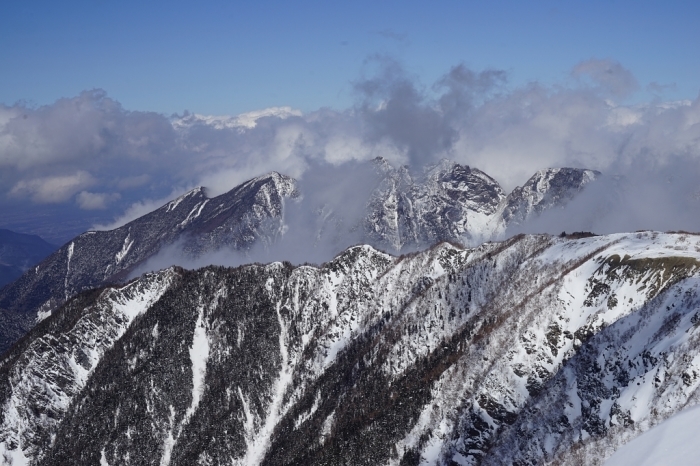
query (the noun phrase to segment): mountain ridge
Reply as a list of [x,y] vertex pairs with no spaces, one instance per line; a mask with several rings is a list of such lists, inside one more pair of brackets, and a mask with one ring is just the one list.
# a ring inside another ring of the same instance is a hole
[[[283,196],[295,195],[292,179],[274,172],[268,175],[253,179],[224,194],[211,199],[207,198],[203,188],[196,188],[144,216],[116,229],[108,231],[89,231],[80,235],[60,248],[44,261],[0,292],[0,318],[5,322],[0,345],[3,349],[33,325],[35,316],[44,316],[77,292],[97,286],[126,279],[130,271],[158,252],[160,248],[179,239],[183,239],[185,250],[194,254],[216,241],[220,246],[229,245],[235,248],[250,247],[256,238],[271,241],[266,235],[276,235],[275,229],[261,228],[261,223],[267,219],[278,223]],[[230,235],[225,234],[226,230],[236,232]]]
[[[76,293],[97,286],[123,281],[161,251],[176,244],[185,256],[194,258],[226,248],[244,253],[252,248],[269,248],[287,233],[286,200],[293,202],[301,196],[295,180],[274,171],[243,183],[226,193],[209,199],[203,186],[196,188],[153,211],[118,228],[107,231],[89,231],[78,236],[0,292],[0,351],[4,351],[26,331]],[[520,224],[548,209],[561,208],[587,184],[598,176],[598,172],[576,169],[552,169],[539,172],[525,186],[529,196],[520,196],[515,203],[511,194],[506,195],[495,180],[481,171],[446,160],[427,168],[422,175],[411,175],[405,167],[395,168],[379,157],[371,163],[379,176],[378,185],[371,190],[361,221],[334,229],[322,226],[320,231],[306,231],[299,233],[325,242],[333,231],[342,238],[352,229],[360,232],[358,241],[399,253],[423,248],[440,241],[476,243],[505,235],[511,217]],[[326,212],[323,222],[343,217],[341,212]],[[502,213],[506,208],[510,209],[508,219]]]
[[365,245],[352,247],[321,266],[294,266],[281,262],[230,268],[212,266],[193,271],[172,268],[96,292],[79,295],[39,325],[0,360],[0,404],[3,408],[0,436],[1,454],[25,458],[33,464],[98,464],[215,464],[220,460],[237,464],[545,464],[599,464],[625,441],[700,399],[700,317],[700,236],[643,232],[579,238],[523,235],[466,249],[443,242],[421,252],[392,256]]

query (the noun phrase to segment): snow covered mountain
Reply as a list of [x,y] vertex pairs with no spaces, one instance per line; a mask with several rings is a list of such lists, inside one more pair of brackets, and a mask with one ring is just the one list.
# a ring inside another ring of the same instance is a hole
[[492,464],[599,464],[623,443],[699,400],[700,376],[700,235],[641,232],[603,236],[550,237],[545,235],[517,236],[501,243],[486,243],[469,250],[444,242],[422,252],[395,257],[368,246],[354,246],[320,267],[275,263],[234,268],[210,267],[194,271],[171,268],[128,283],[81,293],[39,324],[0,359],[0,455],[7,464],[188,464],[324,464],[449,465]]
[[[189,257],[195,258],[225,248],[247,251],[254,245],[270,246],[287,228],[285,201],[293,202],[299,195],[296,181],[276,172],[251,180],[220,196],[210,199],[203,188],[193,190],[142,217],[112,231],[89,231],[72,240],[0,293],[0,352],[4,351],[37,322],[78,292],[107,284],[122,282],[135,270],[168,246],[178,244]],[[476,245],[484,240],[502,237],[509,225],[520,225],[548,209],[560,208],[597,176],[597,172],[579,169],[552,169],[539,172],[521,188],[516,188],[508,197],[495,180],[479,170],[445,160],[418,175],[410,174],[406,167],[395,168],[380,158],[371,162],[380,179],[377,186],[368,185],[367,202],[360,225],[349,224],[343,228],[360,230],[359,241],[385,250],[398,253],[422,249],[441,241]],[[334,252],[358,241],[354,239],[341,244]],[[321,231],[309,231],[302,234],[320,237]],[[326,213],[331,220],[336,213]]]
[[479,170],[445,160],[427,170],[422,176],[412,177],[406,167],[394,168],[379,157],[374,163],[381,175],[381,182],[370,198],[364,223],[367,242],[376,246],[395,251],[411,250],[428,246],[440,241],[473,242],[491,238],[494,233],[489,225],[489,220],[495,217],[501,204],[505,204],[506,196],[499,184],[492,178]]
[[599,178],[602,173],[592,170],[565,168],[554,168],[538,171],[521,187],[516,187],[499,207],[499,211],[495,218],[495,222],[491,227],[494,232],[504,232],[506,229],[521,226],[534,216],[538,215],[549,209],[563,207],[577,195],[585,186]]
[[187,253],[195,255],[201,252],[226,246],[236,249],[246,249],[256,242],[271,243],[282,227],[282,212],[285,199],[296,196],[294,179],[276,173],[272,173],[251,180],[218,197],[208,198],[203,188],[197,188],[164,205],[160,208],[117,229],[106,231],[89,231],[75,238],[0,292],[0,352],[4,350],[34,325],[38,316],[43,317],[78,292],[108,283],[123,281],[131,271],[161,250],[164,246],[179,242]]
[[203,125],[210,126],[218,130],[225,129],[234,129],[242,132],[243,131],[256,127],[260,118],[274,118],[283,119],[302,116],[301,111],[286,106],[284,107],[273,107],[232,116],[227,115],[217,116],[186,113],[181,116],[176,116],[170,120],[174,128],[180,131],[186,131],[198,125]]
[[412,176],[406,167],[393,168],[385,160],[378,158],[373,162],[383,177],[379,187],[373,192],[368,205],[365,221],[366,240],[370,244],[399,252],[422,248],[440,241],[447,241],[475,245],[487,240],[502,239],[508,230],[513,230],[526,224],[547,210],[563,208],[590,183],[598,180],[602,173],[592,170],[569,168],[554,168],[538,171],[521,187],[516,187],[508,196],[495,180],[480,170],[445,160],[429,168],[420,176]]

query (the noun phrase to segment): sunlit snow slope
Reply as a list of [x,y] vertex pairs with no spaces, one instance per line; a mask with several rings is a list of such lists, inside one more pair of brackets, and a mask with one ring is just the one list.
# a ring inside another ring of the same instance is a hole
[[641,435],[619,449],[609,460],[605,462],[605,466],[664,466],[668,465],[681,466],[697,466],[700,456],[700,407],[693,407],[680,413]]

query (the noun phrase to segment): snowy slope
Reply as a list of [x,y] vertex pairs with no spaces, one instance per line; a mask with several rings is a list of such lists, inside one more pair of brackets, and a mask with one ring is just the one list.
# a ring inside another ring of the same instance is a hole
[[694,407],[683,411],[624,445],[609,459],[605,462],[605,466],[663,466],[667,465],[684,466],[693,466],[697,464],[700,454],[700,407]]
[[[174,274],[171,270],[157,275],[144,276],[141,280],[118,289],[109,289],[100,294],[96,301],[88,309],[80,310],[81,300],[69,303],[62,316],[47,324],[52,331],[25,344],[20,353],[9,354],[0,364],[0,370],[4,376],[2,420],[0,427],[0,459],[4,456],[12,457],[16,464],[25,464],[28,458],[37,454],[36,445],[50,437],[56,429],[58,421],[68,409],[73,397],[83,389],[91,373],[104,355],[118,339],[122,337],[133,320],[153,305],[172,282]],[[66,328],[61,325],[65,320],[71,320],[71,327]]]
[[[38,464],[337,464],[600,464],[624,443],[698,401],[700,381],[700,236],[642,232],[582,238],[523,236],[466,249],[444,243],[419,253],[395,257],[366,246],[352,247],[321,268],[280,263],[187,271],[175,269],[144,277],[126,287],[82,294],[41,323],[0,361],[3,454]],[[137,289],[128,299],[143,305],[124,318],[111,297]],[[41,393],[51,393],[51,410],[32,409]],[[69,362],[82,353],[88,356],[83,371]],[[80,323],[99,317],[100,327]]]

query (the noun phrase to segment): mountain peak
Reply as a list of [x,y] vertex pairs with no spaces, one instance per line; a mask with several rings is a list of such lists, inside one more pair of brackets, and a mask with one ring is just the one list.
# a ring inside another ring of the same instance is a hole
[[433,165],[427,167],[426,172],[430,174],[435,173],[450,172],[458,168],[469,170],[469,166],[460,164],[452,160],[446,158],[442,158],[440,161]]
[[602,173],[594,170],[575,168],[563,167],[539,170],[521,187],[516,187],[509,195],[503,209],[502,220],[509,225],[522,225],[533,213],[538,214],[554,206],[563,207],[588,184],[598,179]]
[[523,187],[534,187],[538,190],[550,186],[573,187],[581,188],[590,182],[595,180],[602,174],[598,171],[594,170],[577,168],[562,167],[560,168],[551,168],[539,170],[527,181]]
[[258,181],[271,180],[280,194],[286,197],[295,197],[298,195],[297,182],[294,178],[282,174],[276,171],[272,171],[253,179],[252,181]]

